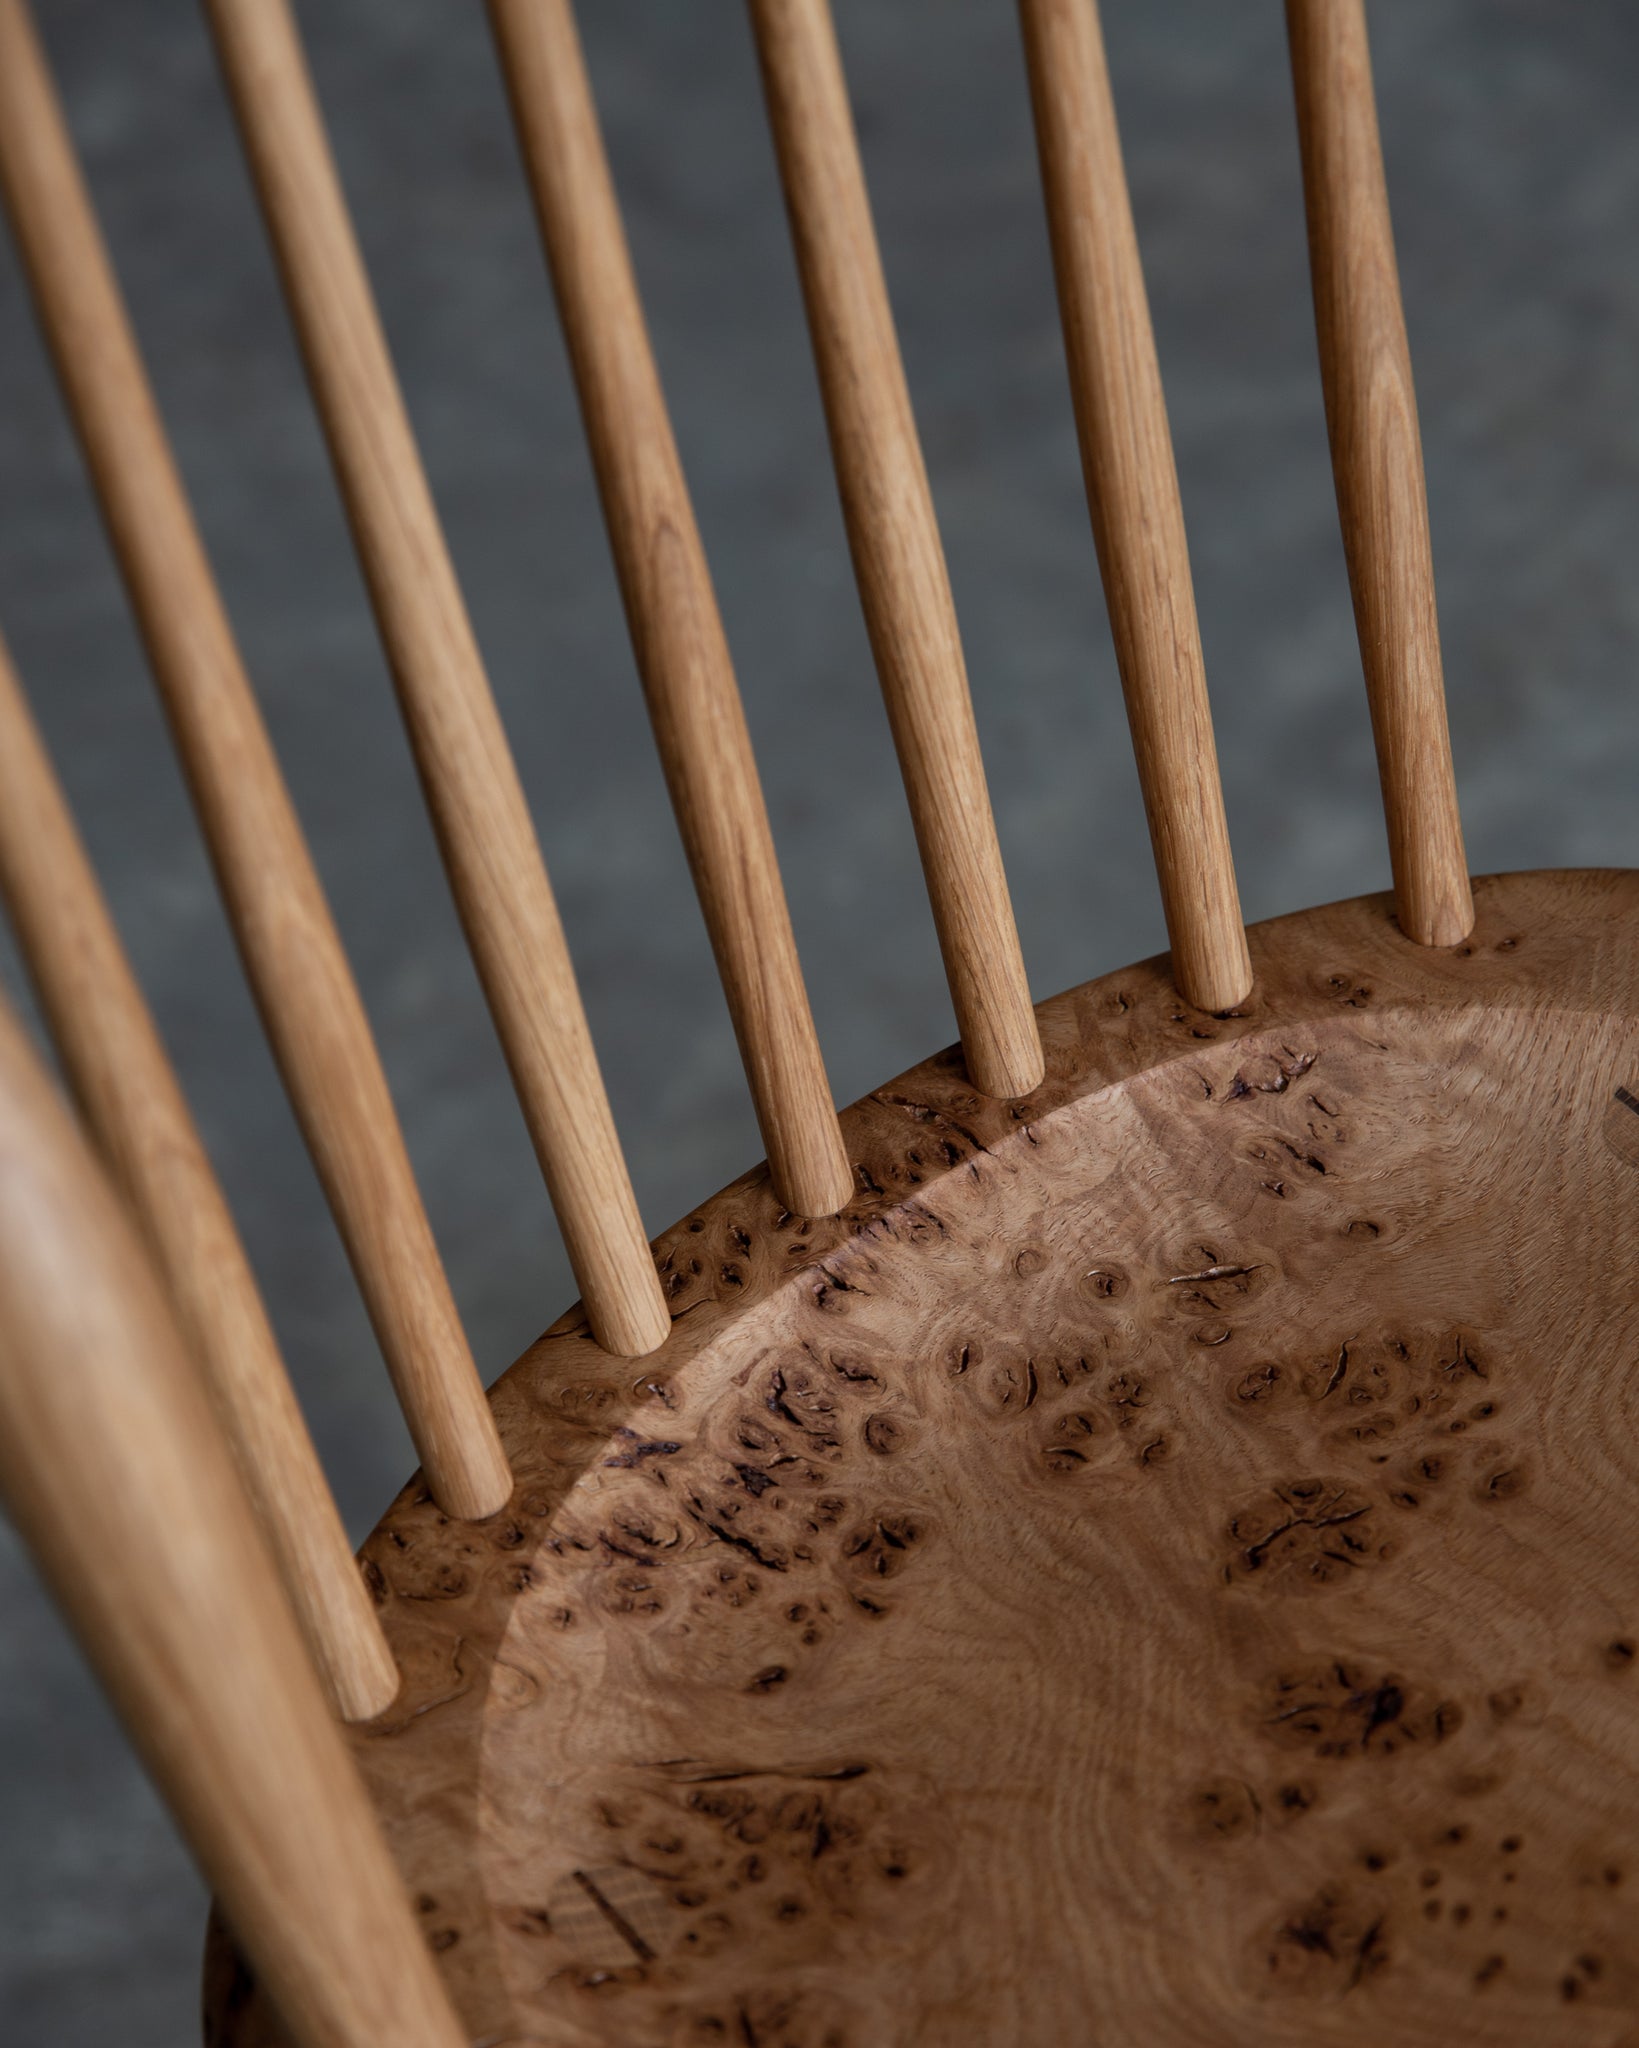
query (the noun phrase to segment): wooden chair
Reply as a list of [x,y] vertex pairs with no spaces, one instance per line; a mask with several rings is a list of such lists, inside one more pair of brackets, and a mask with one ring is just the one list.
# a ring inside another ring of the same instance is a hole
[[456,900],[583,1294],[484,1398],[443,1278],[369,1032],[185,501],[22,0],[0,0],[0,182],[263,1016],[423,1461],[353,1564],[225,1207],[9,668],[0,664],[0,878],[98,1164],[11,1020],[0,1019],[0,1483],[220,1898],[207,1967],[206,2038],[226,2048],[566,2044],[1250,2043],[1639,2043],[1639,1587],[1635,1586],[1639,879],[1613,870],[1467,879],[1447,740],[1421,461],[1359,0],[1287,0],[1328,424],[1393,860],[1394,891],[1243,929],[1228,846],[1174,468],[1093,0],[1020,0],[1076,420],[1172,952],[1031,1008],[993,829],[949,592],[825,0],[752,0],[752,18],[862,602],[912,811],[962,1041],[844,1112],[831,1106],[724,635],[659,387],[567,0],[489,0],[656,737],[735,1023],[769,1161],[645,1244],[539,851],[410,434],[285,0],[206,0]]

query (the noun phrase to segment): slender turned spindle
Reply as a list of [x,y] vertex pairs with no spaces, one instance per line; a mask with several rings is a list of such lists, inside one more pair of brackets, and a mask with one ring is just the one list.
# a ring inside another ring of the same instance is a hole
[[303,2048],[462,2048],[468,2037],[451,2012],[417,1923],[319,1685],[197,1371],[119,1204],[11,1014],[0,1005],[0,1492],[98,1671],[250,1957]]
[[1474,911],[1461,829],[1445,701],[1421,442],[1390,219],[1362,0],[1288,0],[1287,17],[1304,182],[1319,353],[1337,498],[1379,767],[1399,923],[1408,937],[1427,945],[1456,945],[1473,929]]
[[571,355],[633,642],[664,769],[746,1068],[776,1191],[787,1207],[804,1217],[833,1213],[851,1197],[853,1183],[809,1008],[737,684],[651,350],[573,18],[566,0],[491,0],[490,10]]
[[322,416],[450,881],[596,1339],[614,1353],[641,1355],[663,1343],[671,1325],[613,1121],[546,869],[409,424],[291,15],[283,0],[208,0],[208,10]]
[[60,1055],[87,1122],[154,1255],[208,1384],[314,1658],[339,1714],[364,1720],[384,1710],[399,1689],[397,1671],[318,1462],[237,1231],[125,953],[7,654],[0,643],[0,886]]
[[289,1092],[335,1216],[429,1481],[441,1505],[458,1518],[496,1512],[510,1494],[510,1474],[430,1231],[364,1010],[247,678],[145,375],[36,34],[20,0],[0,0],[0,186],[166,708],[243,959]]
[[970,1079],[984,1094],[1017,1098],[1039,1085],[1045,1067],[984,775],[954,605],[888,299],[834,29],[826,0],[752,0],[753,24],[858,585],[912,815]]
[[1019,0],[1070,378],[1088,499],[1179,989],[1189,1002],[1212,1011],[1233,1008],[1250,992],[1252,976],[1230,849],[1173,453],[1095,0]]

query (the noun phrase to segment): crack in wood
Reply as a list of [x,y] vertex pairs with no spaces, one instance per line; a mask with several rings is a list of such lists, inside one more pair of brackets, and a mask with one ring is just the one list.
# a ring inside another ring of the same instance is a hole
[[612,1928],[626,1942],[639,1962],[648,1963],[655,1961],[655,1952],[620,1911],[605,1895],[585,1871],[576,1868],[571,1874],[574,1880]]

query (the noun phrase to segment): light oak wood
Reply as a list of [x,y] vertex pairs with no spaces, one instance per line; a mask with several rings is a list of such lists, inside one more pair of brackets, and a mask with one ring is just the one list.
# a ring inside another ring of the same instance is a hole
[[0,187],[164,702],[243,959],[287,1087],[334,1213],[414,1439],[440,1501],[457,1516],[486,1516],[505,1503],[511,1482],[417,1189],[367,1020],[247,678],[139,357],[37,38],[21,0],[0,0]]
[[1095,0],[1019,0],[1071,386],[1092,521],[1179,989],[1190,1002],[1210,1012],[1232,1008],[1249,993],[1250,972],[1225,816],[1175,464]]
[[[1628,2048],[1639,2008],[1639,1378],[1639,1145],[1639,929],[1639,873],[1591,872],[1484,880],[1472,938],[1447,952],[1410,945],[1385,894],[1252,928],[1256,991],[1242,1015],[1215,1020],[1178,1000],[1165,958],[1124,969],[1040,1006],[1048,1076],[1027,1109],[981,1098],[945,1053],[845,1112],[863,1189],[837,1221],[797,1226],[750,1174],[659,1240],[676,1314],[670,1343],[635,1385],[566,1317],[499,1382],[495,1401],[520,1483],[510,1514],[479,1530],[449,1527],[411,1487],[368,1543],[406,1693],[353,1742],[472,2038],[615,2047],[757,2041],[805,2048],[1096,2043],[1113,2048]],[[261,2048],[254,1992],[218,1949],[212,1972],[217,2048]]]
[[751,13],[858,585],[918,841],[968,1070],[983,1093],[1007,1098],[1028,1094],[1043,1078],[1041,1049],[986,786],[954,604],[892,318],[832,20],[825,0],[753,0]]
[[202,1385],[129,1225],[11,1014],[0,1007],[0,1492],[74,1625],[147,1763],[303,2048],[464,2048],[464,2043],[317,1680]]
[[400,702],[456,901],[594,1331],[609,1349],[631,1356],[654,1349],[669,1325],[542,856],[414,441],[289,9],[282,0],[208,0],[207,7],[392,668]]
[[1467,936],[1473,917],[1446,712],[1420,433],[1390,220],[1362,0],[1288,0],[1287,17],[1301,149],[1320,360],[1337,497],[1378,760],[1398,911],[1406,933],[1424,945],[1452,945]]
[[853,1183],[810,1013],[756,767],[722,623],[657,374],[572,15],[566,0],[490,0],[492,20],[572,361],[636,656],[661,757],[747,1073],[775,1186],[791,1211],[808,1217],[830,1214],[848,1199]]
[[148,1243],[208,1384],[308,1643],[337,1710],[348,1719],[367,1719],[387,1708],[399,1688],[396,1671],[305,1426],[238,1233],[110,916],[4,646],[0,643],[0,887],[59,1053],[92,1132]]
[[[1440,690],[1416,434],[1358,0],[1290,9],[1334,453],[1395,853],[1397,891],[1242,929],[1229,856],[1172,458],[1094,0],[1020,0],[1084,467],[1174,950],[1027,1010],[941,556],[824,0],[751,0],[858,573],[966,1039],[836,1117],[821,1067],[730,663],[661,396],[567,0],[489,0],[571,348],[645,687],[771,1155],[643,1252],[550,893],[370,301],[285,0],[209,0],[454,884],[546,1167],[600,1282],[483,1399],[463,1348],[403,1359],[449,1305],[367,1031],[189,518],[24,14],[0,0],[0,172],[272,1030],[367,1288],[410,1275],[384,1344],[434,1449],[364,1548],[364,1580],[404,1683],[345,1750],[207,1398],[205,1363],[279,1517],[350,1572],[238,1243],[5,659],[0,653],[0,869],[75,1083],[184,1308],[191,1357],[126,1221],[9,1014],[0,1008],[0,1483],[220,1894],[205,1980],[209,2048],[1011,2047],[1096,2040],[1105,2048],[1639,2048],[1639,1451],[1639,873],[1493,876],[1467,898]],[[474,1457],[511,1497],[485,1522],[451,1519],[451,1474]],[[611,1317],[648,1304],[668,1327],[641,1370],[609,1349]],[[1043,1063],[1027,1102],[987,1093],[988,1061],[1030,1061]]]

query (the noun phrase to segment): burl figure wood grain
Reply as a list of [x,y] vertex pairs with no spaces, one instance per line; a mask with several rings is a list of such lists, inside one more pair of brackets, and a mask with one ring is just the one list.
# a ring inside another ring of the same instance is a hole
[[[464,2025],[487,2048],[875,2048],[907,2044],[1623,2048],[1639,2042],[1639,1107],[1639,877],[1605,871],[1481,882],[1472,937],[1449,951],[1411,946],[1375,897],[1255,928],[1256,995],[1222,1018],[1183,1007],[1158,961],[1099,980],[1042,1006],[1048,1080],[1022,1104],[980,1098],[947,1053],[859,1103],[843,1120],[859,1191],[842,1217],[814,1225],[778,1211],[761,1170],[726,1190],[660,1241],[673,1335],[644,1369],[597,1352],[572,1314],[523,1356],[492,1397],[518,1483],[509,1508],[482,1526],[450,1522],[413,1483],[366,1545],[367,1570],[407,1682],[396,1706],[353,1742]],[[219,1942],[210,1966],[211,2041],[239,2048],[277,2039],[258,1989]]]

